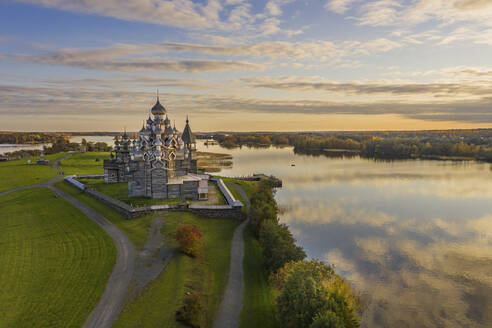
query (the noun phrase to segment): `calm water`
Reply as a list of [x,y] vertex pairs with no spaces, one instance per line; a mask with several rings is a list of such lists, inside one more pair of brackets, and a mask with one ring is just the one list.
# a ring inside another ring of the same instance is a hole
[[276,175],[283,180],[283,188],[278,190],[276,199],[282,209],[281,220],[289,225],[299,244],[303,246],[310,257],[318,258],[335,265],[337,270],[365,295],[368,305],[363,317],[364,327],[492,327],[492,170],[490,164],[470,162],[416,161],[379,162],[357,158],[345,159],[295,155],[291,148],[277,149],[244,149],[227,150],[217,146],[207,147],[199,143],[199,149],[233,154],[233,168],[221,171],[221,175],[236,176],[259,172]]
[[[44,145],[48,147],[52,145],[48,143],[46,144],[0,144],[0,154],[3,154],[20,150],[42,150]],[[114,137],[110,136],[75,136],[69,139],[72,142],[80,143],[84,137],[88,142],[105,142],[110,145],[113,145],[114,141]]]
[[49,144],[0,144],[0,155],[5,153],[17,151],[22,150],[42,150],[44,145],[49,146],[51,145]]
[[[420,161],[379,162],[357,158],[332,158],[295,155],[290,147],[281,149],[225,149],[219,146],[206,146],[199,140],[198,150],[233,154],[233,168],[221,170],[220,175],[237,176],[259,173],[273,174],[283,179],[283,187],[277,191],[276,198],[282,210],[281,221],[289,225],[299,244],[303,246],[310,257],[318,258],[335,265],[337,271],[361,291],[367,300],[367,308],[363,317],[363,326],[371,327],[491,327],[492,317],[492,164],[468,162]],[[112,144],[112,137],[84,137],[89,141],[102,141]],[[76,137],[71,140],[79,143],[83,137]]]

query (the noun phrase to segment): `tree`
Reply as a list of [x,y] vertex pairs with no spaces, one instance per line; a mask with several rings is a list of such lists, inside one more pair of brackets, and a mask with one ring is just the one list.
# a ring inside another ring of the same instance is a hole
[[200,314],[202,307],[200,298],[200,294],[196,292],[191,292],[185,296],[183,301],[183,305],[180,309],[176,311],[176,319],[192,327],[200,327],[197,323],[199,320]]
[[359,327],[359,321],[356,312],[361,310],[360,299],[345,280],[336,274],[332,267],[318,260],[290,262],[283,266],[277,273],[273,274],[271,279],[274,286],[278,289],[279,293],[277,300],[277,310],[282,326],[289,327],[335,327],[354,328]]
[[174,236],[178,243],[182,252],[189,255],[194,256],[198,255],[198,251],[202,235],[196,226],[184,224],[179,226]]
[[326,289],[311,276],[304,276],[301,271],[294,271],[289,277],[277,298],[277,310],[279,319],[282,327],[290,328],[303,327],[308,327],[313,321],[314,316],[325,306],[328,295]]
[[296,242],[289,229],[285,224],[279,224],[275,221],[270,220],[264,222],[261,228],[259,241],[262,248],[266,267],[269,272],[275,272],[288,262],[293,261],[299,261],[304,259],[306,255],[303,249],[295,244]]

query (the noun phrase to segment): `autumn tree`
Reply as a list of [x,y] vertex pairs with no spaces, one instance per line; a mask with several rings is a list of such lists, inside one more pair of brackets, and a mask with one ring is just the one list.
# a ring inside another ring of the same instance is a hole
[[178,228],[174,236],[178,243],[182,252],[189,255],[194,256],[198,255],[199,246],[202,235],[199,231],[197,227],[193,225],[183,224],[178,227]]
[[311,260],[305,261],[289,262],[272,276],[272,282],[279,292],[277,299],[277,310],[282,327],[337,327],[354,328],[359,327],[359,320],[356,313],[361,309],[360,298],[345,280],[336,274],[332,267],[320,261]]

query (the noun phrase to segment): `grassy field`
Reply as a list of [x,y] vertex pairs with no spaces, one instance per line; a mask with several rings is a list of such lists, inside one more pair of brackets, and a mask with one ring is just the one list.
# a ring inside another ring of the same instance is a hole
[[[243,233],[245,248],[245,254],[243,262],[245,285],[243,304],[243,308],[241,314],[241,328],[251,328],[262,327],[269,328],[278,327],[275,312],[275,299],[274,290],[269,283],[268,278],[268,274],[264,268],[263,263],[264,260],[260,245],[252,233],[250,228],[246,227]],[[237,180],[228,178],[223,178],[236,199],[240,200],[244,203],[243,199],[232,184],[239,184],[251,198],[255,187],[257,182]]]
[[98,212],[124,232],[125,232],[137,249],[141,249],[144,245],[148,235],[148,230],[151,224],[153,215],[149,215],[136,219],[128,220],[119,212],[88,195],[64,181],[56,183],[56,186]]
[[78,153],[74,154],[69,158],[64,160],[59,166],[60,170],[62,170],[66,175],[83,174],[104,174],[103,165],[104,159],[109,159],[109,152],[88,152],[86,153]]
[[268,278],[268,274],[264,268],[263,263],[264,260],[260,245],[253,235],[251,230],[247,226],[243,233],[245,246],[245,254],[243,263],[245,284],[243,307],[241,314],[241,328],[257,328],[255,327],[269,328],[278,327],[278,323],[276,319],[275,308],[275,302],[274,289],[269,283]]
[[217,312],[225,289],[230,260],[230,244],[234,230],[240,222],[236,220],[226,219],[207,219],[198,217],[190,213],[173,212],[166,215],[162,231],[168,246],[175,248],[176,244],[172,236],[180,223],[195,224],[203,235],[201,253],[196,258],[192,258],[177,251],[164,272],[143,291],[134,301],[127,305],[114,327],[181,327],[182,325],[175,321],[175,312],[182,304],[182,300],[186,292],[193,290],[200,292],[203,307],[200,322],[200,327],[210,327]]
[[138,207],[155,205],[160,204],[178,204],[182,199],[153,199],[146,197],[128,197],[128,185],[126,182],[120,183],[116,183],[106,184],[103,179],[79,179],[79,181],[86,185],[90,186],[92,188],[113,198],[118,199],[134,207]]
[[[225,182],[223,183],[229,184],[234,183],[240,185],[243,189],[248,195],[252,195],[254,192],[255,186],[256,188],[257,181],[252,181],[240,180],[226,177],[222,177],[218,176],[220,178]],[[232,191],[236,198],[237,193],[238,192]]]
[[116,257],[116,249],[111,239],[103,230],[64,200],[56,197],[49,189],[37,188],[16,192],[0,197],[0,260],[0,327],[81,327],[97,303],[104,290],[108,278],[111,273]]
[[[32,164],[27,164],[27,159],[18,160],[12,161],[0,162],[0,192],[20,187],[39,183],[47,181],[56,176],[57,174],[51,167],[50,165],[37,165],[35,164],[37,157],[31,157],[30,159]],[[66,155],[66,153],[59,153],[57,154],[48,155],[44,157],[49,159],[50,163]]]

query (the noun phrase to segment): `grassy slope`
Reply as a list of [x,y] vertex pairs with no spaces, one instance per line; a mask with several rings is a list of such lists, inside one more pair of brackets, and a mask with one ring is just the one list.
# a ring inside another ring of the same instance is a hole
[[198,257],[192,258],[177,251],[165,271],[142,292],[134,301],[127,305],[114,327],[181,327],[179,323],[175,321],[175,312],[182,304],[183,297],[187,291],[194,290],[199,291],[202,297],[203,309],[199,327],[211,327],[214,318],[219,306],[225,289],[230,261],[230,245],[234,229],[240,223],[236,220],[226,219],[206,219],[198,217],[190,213],[173,212],[166,215],[162,231],[168,246],[173,248],[177,246],[172,236],[180,223],[195,224],[203,235],[201,253]]
[[[275,303],[274,290],[270,285],[268,279],[268,274],[264,268],[263,261],[264,261],[260,246],[248,226],[243,233],[245,245],[245,254],[243,263],[245,284],[243,307],[241,314],[241,328],[252,327],[250,328],[263,327],[268,328],[273,327],[277,327],[278,323],[275,316]],[[253,194],[256,183],[254,182],[237,180],[226,178],[228,186],[235,198],[245,202],[231,183],[240,184],[250,198]]]
[[141,206],[148,206],[158,204],[178,204],[182,199],[153,199],[145,197],[128,197],[128,186],[127,182],[106,184],[103,179],[80,179],[80,183],[81,182],[91,187],[96,190],[109,196],[120,200],[130,205],[138,207]]
[[137,249],[141,249],[144,245],[147,238],[148,232],[152,219],[152,215],[148,215],[137,219],[129,220],[125,218],[122,214],[110,207],[100,202],[64,181],[63,181],[56,184],[56,186],[71,195],[98,212],[114,224],[120,229],[125,232],[132,241],[134,245]]
[[[69,158],[64,160],[58,167],[67,175],[80,174],[104,174],[103,163],[104,159],[109,159],[109,152],[88,152],[86,153],[78,153],[74,154]],[[100,161],[96,161],[97,158]]]
[[261,327],[268,328],[275,327],[279,327],[275,315],[275,302],[274,289],[269,283],[268,278],[268,274],[264,268],[263,263],[264,260],[260,245],[254,236],[251,230],[247,227],[243,233],[245,244],[245,255],[243,263],[244,271],[245,285],[243,309],[241,313],[241,328],[252,327],[250,328]]
[[[58,174],[52,169],[50,165],[37,165],[35,164],[37,157],[29,158],[33,164],[27,164],[27,159],[18,160],[14,161],[0,162],[0,192],[24,186],[40,183],[49,180]],[[66,155],[66,153],[59,153],[57,154],[47,155],[46,158],[50,160],[50,163]]]
[[98,226],[61,198],[55,198],[52,192],[47,189],[36,188],[17,192],[0,197],[0,250],[0,306],[2,314],[0,318],[0,327],[81,327],[97,303],[104,290],[106,282],[112,270],[116,256],[116,250],[112,241]]

